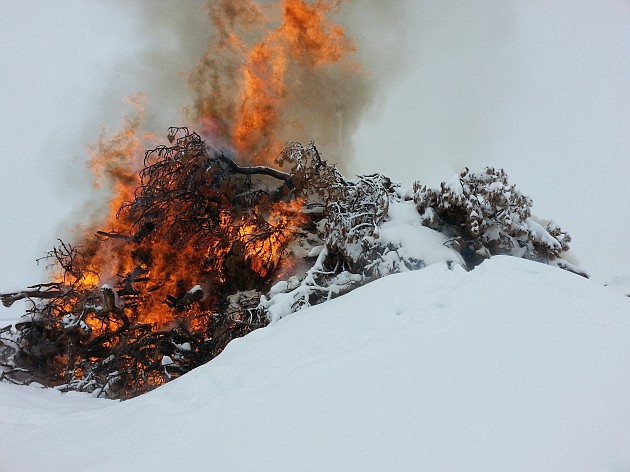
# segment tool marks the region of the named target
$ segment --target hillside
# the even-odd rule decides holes
[[[150,393],[123,403],[0,383],[0,471],[62,471],[215,470],[222,471],[421,470],[444,471],[559,471],[628,470],[630,463],[630,308],[629,299],[566,271],[517,258],[498,255],[469,272],[439,263],[422,270],[385,277],[329,302],[296,313],[233,342],[215,360]]]

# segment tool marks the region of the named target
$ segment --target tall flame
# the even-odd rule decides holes
[[[329,83],[331,68],[349,74],[356,71],[356,65],[349,60],[354,47],[340,26],[329,19],[330,14],[338,10],[342,2],[321,0],[310,3],[304,0],[283,0],[278,6],[279,11],[265,13],[263,8],[248,0],[234,2],[223,0],[212,4],[210,15],[215,28],[215,40],[189,80],[196,96],[190,117],[228,135],[241,160],[258,163],[271,163],[295,130],[307,127],[307,123],[300,123],[289,109],[300,106],[307,121],[315,121],[321,117],[308,116],[309,105],[316,108],[314,103],[296,103],[312,82]],[[331,83],[328,93],[333,96],[339,92]],[[322,97],[309,97],[314,101]]]

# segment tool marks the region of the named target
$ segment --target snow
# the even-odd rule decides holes
[[[388,213],[388,220],[384,221],[379,230],[379,236],[382,242],[393,244],[401,258],[422,260],[427,266],[438,262],[454,261],[460,264],[465,264],[460,254],[451,248],[444,245],[448,239],[444,234],[422,225],[422,219],[413,201],[392,201],[389,206]]]
[[[118,402],[0,383],[0,471],[161,471],[186,470],[257,471],[377,471],[388,470],[475,471],[614,471],[630,469],[630,299],[556,267],[499,255],[470,272],[440,262],[419,271],[388,276],[331,301],[293,314],[231,343],[215,360],[172,382],[134,400]]]
[[[370,276],[374,278],[400,272],[404,272],[440,262],[465,264],[459,253],[446,245],[448,239],[444,234],[424,226],[414,202],[399,195],[388,201],[386,218],[371,235],[365,234],[353,241],[345,241],[344,250],[349,258],[356,261],[373,251],[370,262],[354,273],[348,270],[333,275],[324,263],[329,254],[327,246],[317,246],[317,259],[301,280],[295,277],[276,283],[265,296],[261,297],[259,308],[264,309],[271,320],[275,321],[311,304],[314,295],[319,299],[327,300],[365,283]],[[318,276],[327,276],[320,283]],[[366,277],[365,272],[371,272]]]
[[[606,285],[618,292],[630,297],[630,275],[618,275],[611,278],[609,282]]]
[[[181,344],[175,343],[173,343],[178,350],[185,351],[191,351],[192,347],[190,343],[189,342],[185,342]]]
[[[536,240],[541,242],[553,248],[560,248],[561,246],[559,242],[552,236],[549,233],[545,228],[538,223],[532,218],[528,218],[524,221],[527,227]]]

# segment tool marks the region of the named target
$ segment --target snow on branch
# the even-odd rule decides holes
[[[551,222],[542,226],[531,214],[532,200],[507,181],[508,177],[504,170],[488,167],[480,172],[470,172],[469,168],[464,168],[457,178],[447,182],[442,182],[439,189],[428,188],[418,183],[414,184],[414,201],[425,225],[451,237],[450,243],[461,253],[470,269],[492,255],[506,254],[552,264],[569,250],[570,235]],[[562,266],[566,268],[572,266],[564,260]]]

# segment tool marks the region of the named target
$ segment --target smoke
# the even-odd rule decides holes
[[[287,108],[289,117],[295,116],[295,122],[308,124],[302,129],[295,127],[288,134],[300,141],[314,140],[327,157],[338,163],[342,171],[349,173],[355,167],[353,161],[362,158],[356,155],[353,136],[366,117],[378,111],[390,87],[405,76],[409,69],[405,53],[408,26],[404,20],[408,5],[407,1],[387,2],[376,0],[365,0],[344,3],[339,17],[355,47],[352,56],[351,70],[335,70],[317,77],[306,74],[294,76],[294,80],[301,85],[294,101]]]
[[[146,97],[144,127],[146,131],[162,134],[170,126],[184,124],[183,106],[190,100],[191,93],[188,83],[188,76],[206,49],[212,34],[207,9],[207,0],[198,0],[153,2],[149,0],[116,0],[107,3],[132,22],[132,43],[128,47],[134,52],[114,66],[115,73],[107,79],[109,85],[103,95],[103,102],[94,119],[114,123],[121,115],[120,103],[124,97],[140,92]]]
[[[420,0],[407,10],[406,42],[400,52],[407,66],[405,75],[401,81],[388,89],[387,102],[365,122],[354,138],[361,158],[355,162],[357,172],[386,172],[409,185],[414,178],[434,184],[467,166],[492,164],[488,160],[494,158],[492,146],[506,119],[512,99],[513,86],[518,80],[518,70],[514,65],[517,59],[511,48],[514,38],[514,2],[443,0]],[[391,155],[385,164],[375,156]],[[383,139],[377,141],[371,138],[376,133],[382,133]]]
[[[627,1],[609,0],[595,4],[586,0],[576,2],[535,0],[530,2],[481,0],[418,0],[410,10],[407,47],[403,53],[414,58],[411,69],[402,81],[388,89],[387,102],[378,115],[364,121],[355,138],[361,160],[356,169],[363,172],[381,170],[406,183],[415,178],[434,185],[465,166],[499,165],[511,174],[531,174],[528,167],[564,169],[579,156],[580,165],[591,165],[596,154],[613,157],[612,143],[626,142],[627,110],[628,95],[621,83],[628,78],[627,52],[629,41],[627,23],[630,11]],[[395,155],[383,165],[376,155]],[[377,141],[371,138],[380,132],[388,138]],[[542,176],[550,186],[554,173]],[[619,157],[624,150],[617,148]]]

